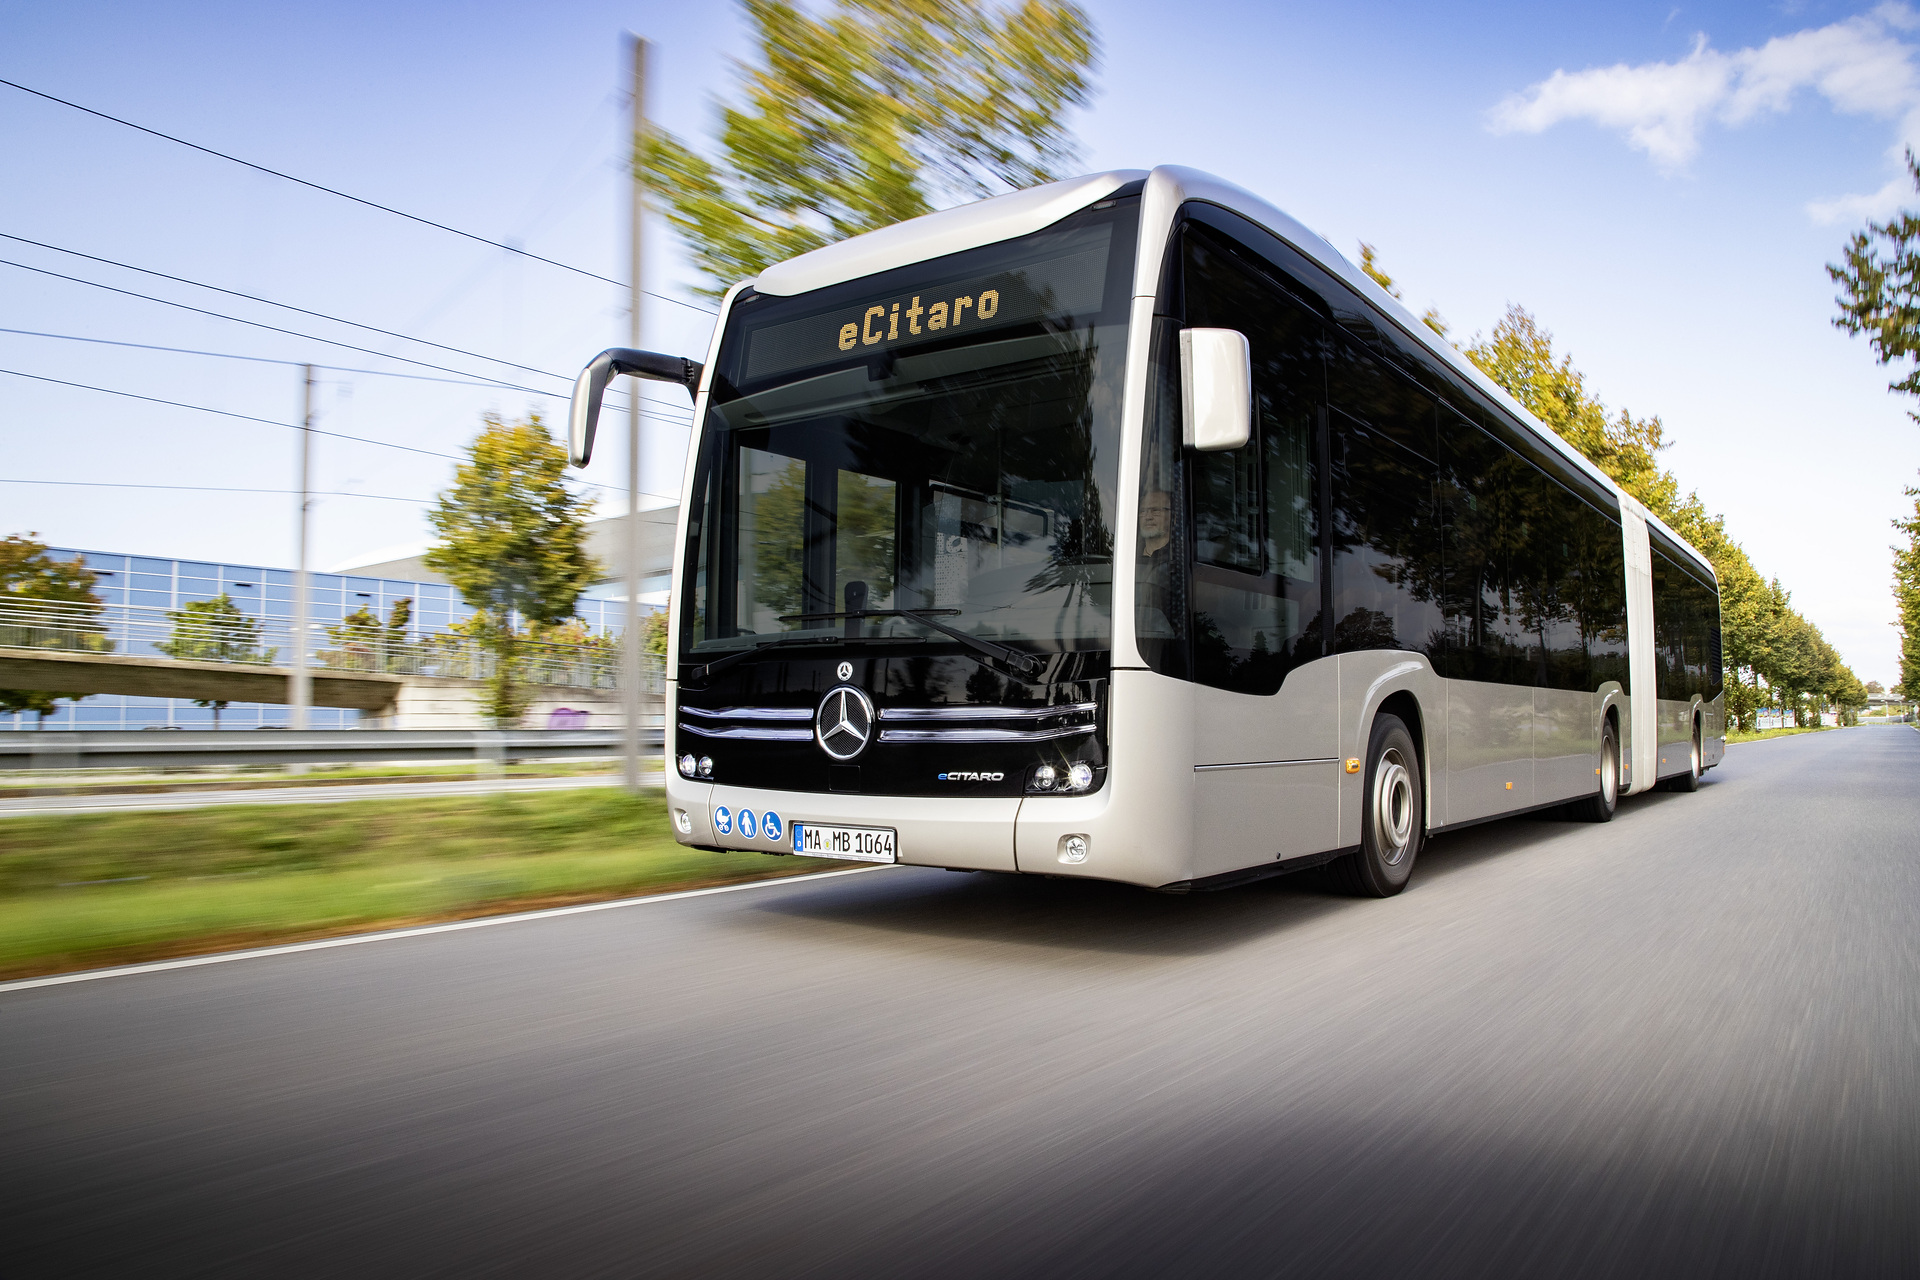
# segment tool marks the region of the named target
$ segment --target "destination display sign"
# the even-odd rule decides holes
[[[1053,252],[1008,265],[994,264],[977,276],[930,280],[928,284],[825,309],[814,315],[769,326],[750,335],[747,353],[747,379],[753,381],[817,364],[842,363],[855,353],[882,354],[891,349],[955,334],[1015,326],[1048,317],[1089,316],[1101,309],[1106,281],[1111,226],[1103,225],[1051,238],[1053,243],[1032,247]]]

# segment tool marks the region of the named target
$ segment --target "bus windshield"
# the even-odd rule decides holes
[[[706,656],[796,634],[942,639],[915,611],[980,639],[1041,651],[1110,648],[1112,531],[1135,205],[1131,197],[1071,217],[1041,233],[788,298],[741,293],[730,314],[701,436],[686,551],[683,650]]]

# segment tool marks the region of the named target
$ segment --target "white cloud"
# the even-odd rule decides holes
[[[1920,16],[1903,4],[1886,4],[1866,14],[1772,39],[1760,46],[1725,53],[1712,49],[1702,34],[1687,57],[1678,61],[1615,66],[1572,72],[1562,70],[1501,102],[1491,113],[1490,126],[1496,133],[1541,133],[1564,121],[1583,120],[1624,132],[1630,145],[1645,152],[1662,170],[1677,170],[1698,154],[1702,129],[1712,122],[1732,127],[1790,110],[1802,90],[1812,90],[1839,112],[1899,121],[1898,137],[1889,154],[1897,159],[1908,145],[1920,148],[1920,73],[1914,62],[1915,47],[1900,37],[1920,27]],[[1879,192],[1813,203],[1808,212],[1818,220],[1884,215],[1911,191],[1911,179],[1903,173]]]

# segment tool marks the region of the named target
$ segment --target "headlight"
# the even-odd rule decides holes
[[[696,776],[696,764],[695,757],[690,754],[685,754],[678,760],[678,767],[684,777],[692,778]]]
[[[1040,764],[1030,774],[1026,789],[1029,794],[1075,794],[1090,790],[1095,783],[1095,773],[1091,764],[1081,761],[1063,768],[1050,764]]]

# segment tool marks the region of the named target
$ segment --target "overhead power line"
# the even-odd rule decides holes
[[[495,382],[464,378],[449,378],[392,371],[328,365],[313,361],[303,361],[191,349],[20,329],[0,327],[0,333],[169,353],[270,364],[286,367],[303,367],[309,365],[332,372],[374,376],[472,387],[493,388],[500,386]],[[689,426],[691,414],[680,415],[643,408],[642,414]],[[569,399],[568,395],[561,393],[528,391],[534,395],[549,399]],[[610,399],[609,405],[625,407]]]
[[[9,80],[0,79],[0,84],[43,99],[259,172],[470,240],[497,248],[577,274],[625,288],[627,283],[432,220],[279,171],[52,95]],[[718,314],[711,309],[665,295],[644,291],[652,297],[709,314]]]
[[[361,353],[446,373],[471,377],[477,376],[464,371],[417,360],[281,327],[229,315],[37,267],[0,258],[0,264],[168,306],[195,313]],[[484,379],[496,386],[541,395],[550,393],[499,379]]]
[[[386,359],[478,380],[486,384],[551,398],[568,398],[564,395],[509,382],[502,379],[491,378],[436,364],[331,339],[222,313],[159,297],[125,289],[47,269],[5,259],[0,259],[0,264],[47,276],[85,285],[98,289],[183,310],[202,315],[311,341],[315,341],[379,358]],[[399,334],[389,334],[406,340],[419,342],[484,361],[507,364],[512,362],[498,361],[491,357],[457,348],[448,347],[418,339],[411,339]],[[512,366],[569,383],[574,380],[566,375],[519,365]],[[359,327],[352,322],[314,312],[302,312],[321,318]],[[200,286],[222,292],[229,292],[213,286]],[[388,335],[390,331],[374,330]],[[190,285],[198,282],[182,281]],[[303,310],[298,308],[287,308],[294,310]],[[166,277],[172,279],[180,279],[176,277]]]
[[[0,483],[81,487],[105,487],[129,489],[282,495],[298,494],[299,490],[256,488],[147,484],[6,478],[0,478]],[[334,496],[371,499],[430,505],[434,500],[340,491],[314,491],[307,496]]]
[[[375,370],[326,365],[319,362],[254,356],[103,339],[74,335],[0,327],[0,334],[11,334],[178,354],[183,354],[292,367],[311,366],[333,372],[350,373],[454,385],[492,388],[499,384],[475,379],[439,377],[385,370]],[[548,398],[567,398],[556,393],[533,393]]]
[[[96,392],[260,424],[295,430],[309,429],[313,434],[456,461],[462,461],[455,456],[391,442],[342,434],[213,408],[154,397],[13,370],[0,368],[0,373],[32,380]]]
[[[549,377],[563,377],[549,371],[497,357],[493,357],[309,309],[222,287],[1,232],[2,238],[125,270],[190,286],[332,322],[393,338]]]
[[[459,456],[397,443],[324,430],[184,402],[180,402],[8,369],[0,368],[0,373],[42,382],[215,415],[238,420],[292,430],[308,430],[314,435],[397,450],[461,463],[467,461]],[[592,481],[576,480],[583,486],[617,492],[625,492],[625,488]],[[659,494],[643,490],[643,496],[674,499],[675,495]]]

